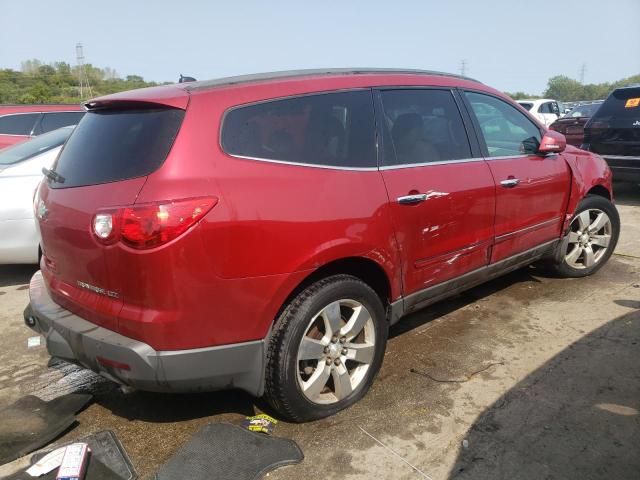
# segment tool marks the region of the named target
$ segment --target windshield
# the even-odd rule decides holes
[[[520,105],[528,111],[530,111],[533,105],[533,103],[523,102],[518,102]]]
[[[73,127],[64,127],[57,130],[38,136],[33,139],[4,150],[0,152],[0,166],[12,165],[30,158],[60,146],[67,140],[73,130]]]
[[[580,117],[589,117],[593,116],[601,104],[587,104],[583,105],[578,105],[566,115],[569,117],[575,118]]]

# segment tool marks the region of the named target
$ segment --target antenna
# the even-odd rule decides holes
[[[585,62],[581,65],[580,72],[580,83],[584,85],[585,73],[587,69]]]
[[[76,43],[76,53],[77,65],[79,80],[79,91],[80,99],[82,100],[85,98],[84,93],[88,94],[87,98],[91,98],[93,96],[91,87],[89,83],[88,76],[85,68],[83,51],[83,47],[81,43]]]
[[[466,59],[462,59],[460,65],[460,74],[463,76],[465,76],[467,67],[467,61]]]

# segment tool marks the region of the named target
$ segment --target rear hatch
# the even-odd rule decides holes
[[[640,86],[617,89],[611,94],[585,126],[585,147],[591,151],[605,156],[640,156]]]
[[[134,204],[147,176],[159,168],[167,157],[184,118],[188,97],[183,102],[183,108],[171,105],[142,101],[119,101],[91,102],[89,111],[80,122],[64,147],[46,182],[41,186],[36,204],[36,209],[42,238],[43,256],[43,271],[53,298],[62,306],[94,323],[113,329],[117,328],[117,317],[122,305],[119,287],[109,273],[109,247],[97,242],[92,233],[93,218],[97,211],[111,207],[120,207]]]

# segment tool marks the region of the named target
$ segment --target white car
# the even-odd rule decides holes
[[[38,136],[31,140],[0,151],[0,264],[22,264],[37,263],[39,259],[39,237],[33,211],[33,198],[37,187],[43,177],[42,169],[51,167],[66,140],[74,129],[72,125]]]
[[[531,113],[535,117],[547,127],[557,120],[564,112],[563,111],[564,107],[561,108],[558,101],[551,99],[527,99],[525,100],[516,100],[520,105]]]

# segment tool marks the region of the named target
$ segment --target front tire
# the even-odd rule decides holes
[[[605,264],[613,253],[619,237],[620,229],[620,219],[616,208],[610,201],[602,197],[589,195],[580,202],[570,225],[568,233],[563,240],[560,247],[559,257],[555,267],[558,273],[564,277],[583,277],[593,274]]]
[[[275,323],[268,349],[265,382],[265,398],[282,417],[295,422],[309,421],[329,416],[354,404],[366,394],[382,364],[388,333],[388,324],[382,302],[373,289],[357,278],[347,275],[335,275],[312,284],[294,298],[286,307]]]

